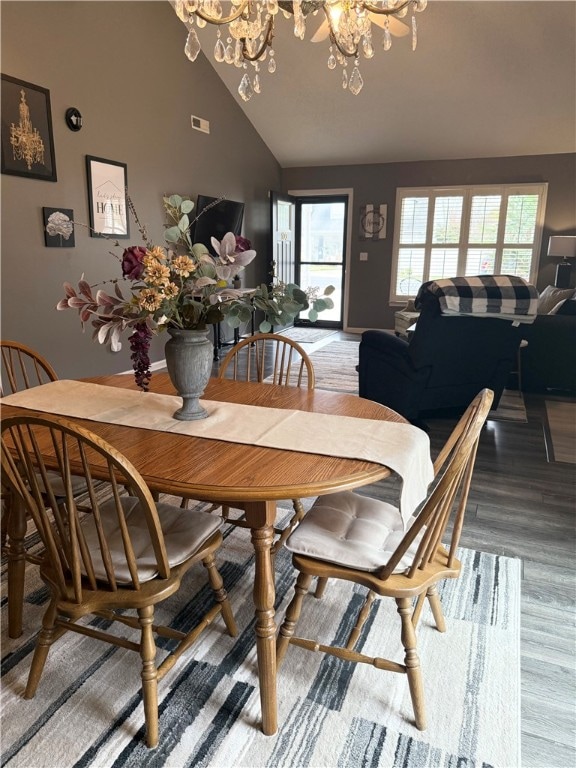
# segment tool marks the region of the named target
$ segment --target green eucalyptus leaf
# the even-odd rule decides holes
[[[194,302],[189,302],[191,303],[184,304],[181,310],[181,315],[184,321],[185,326],[190,327],[196,324],[200,314],[199,305]]]
[[[281,312],[279,315],[275,316],[274,321],[274,325],[285,325],[291,323],[295,316],[294,314],[285,312]]]
[[[202,262],[198,267],[195,273],[194,273],[196,277],[208,277],[214,279],[217,277],[216,273],[216,269],[214,264],[210,262]]]
[[[269,333],[272,329],[272,325],[266,320],[265,320],[260,323],[259,327],[259,331],[262,333]]]
[[[249,306],[243,305],[238,306],[238,315],[241,322],[248,322],[251,318],[252,312]]]
[[[280,323],[282,313],[273,309],[269,309],[265,311],[266,319],[270,321],[274,325],[280,325]]]
[[[308,305],[308,299],[306,293],[302,289],[297,286],[293,286],[292,295],[295,301],[303,305],[305,309]]]
[[[187,214],[184,214],[180,219],[178,223],[178,228],[179,228],[181,232],[185,232],[189,229],[190,223],[189,218]]]
[[[317,313],[321,312],[328,308],[327,305],[326,300],[322,298],[318,298],[313,301],[313,306],[312,304],[313,310]]]
[[[177,208],[181,205],[182,201],[182,197],[178,195],[172,195],[167,199],[169,204],[173,207]],[[166,200],[166,198],[163,199]]]
[[[206,323],[211,324],[215,324],[221,322],[224,318],[222,313],[220,304],[216,304],[209,307],[207,310],[205,315]]]
[[[312,322],[316,322],[318,318],[318,313],[315,309],[311,309],[308,314],[308,319]]]
[[[194,208],[194,202],[190,200],[183,200],[180,206],[180,209],[183,214],[189,214]]]
[[[226,323],[232,328],[238,328],[241,324],[241,319],[235,315],[231,313],[230,313],[226,315]]]
[[[191,251],[193,256],[198,259],[209,252],[206,246],[200,243],[192,245]]]
[[[304,309],[308,307],[307,302],[304,306],[300,303],[293,301],[288,300],[288,301],[282,303],[282,310],[293,315],[297,314]]]
[[[330,285],[326,287],[323,293],[324,296],[328,296],[335,292],[335,287],[332,285]]]
[[[164,237],[167,242],[176,243],[179,241],[181,234],[179,227],[175,226],[171,227],[164,232]]]
[[[267,311],[269,307],[269,302],[259,297],[254,296],[253,301],[255,308],[259,309],[260,310]]]

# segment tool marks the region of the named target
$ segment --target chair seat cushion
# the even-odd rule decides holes
[[[222,525],[221,517],[204,512],[183,509],[163,503],[156,503],[170,567],[175,567],[194,555],[202,546]],[[139,579],[143,582],[151,580],[157,576],[156,558],[151,542],[147,524],[137,498],[128,496],[121,499],[137,562]],[[107,542],[112,556],[116,578],[119,583],[131,583],[131,578],[127,565],[114,500],[110,499],[101,505],[100,510]],[[88,546],[92,554],[93,564],[97,578],[107,579],[97,538],[97,534],[92,515],[87,515],[82,522],[82,526]]]
[[[318,498],[308,513],[286,541],[286,548],[295,553],[363,571],[375,571],[387,564],[406,532],[399,510],[389,503],[348,491]],[[411,565],[422,534],[419,534],[394,571],[403,572]],[[408,523],[407,529],[413,521],[413,517]]]
[[[65,497],[66,493],[63,481],[60,473],[54,472],[49,470],[47,473],[47,477],[51,490],[57,498]],[[80,476],[72,476],[71,481],[73,495],[75,496],[86,491],[87,487],[85,479]],[[41,489],[44,488],[42,477],[38,474],[36,474]]]

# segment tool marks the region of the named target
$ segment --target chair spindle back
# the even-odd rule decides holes
[[[230,377],[236,380],[265,382],[279,385],[302,386],[314,389],[315,381],[313,366],[307,354],[300,345],[288,338],[275,334],[256,334],[242,340],[230,350],[223,361],[219,374],[220,379]]]
[[[440,474],[435,486],[416,518],[387,564],[379,572],[379,577],[384,580],[390,576],[417,536],[421,536],[416,555],[407,574],[409,578],[414,577],[417,571],[425,568],[434,558],[440,546],[451,516],[454,512],[454,518],[448,558],[448,567],[452,567],[461,534],[480,433],[485,422],[493,400],[493,391],[486,389],[478,394],[459,421],[434,463],[435,472]]]
[[[122,572],[121,587],[139,590],[141,585],[133,537],[122,501],[124,488],[130,488],[130,495],[137,498],[141,514],[144,518],[156,561],[153,566],[161,577],[167,578],[170,573],[163,536],[155,504],[150,491],[139,473],[127,459],[98,436],[62,417],[33,414],[5,418],[2,425],[1,460],[4,480],[20,498],[33,519],[45,548],[52,578],[56,581],[61,594],[68,593],[71,600],[81,603],[84,588],[118,590],[118,572]],[[110,530],[104,528],[101,510],[104,502],[107,509],[106,520],[114,520],[114,533],[121,536],[125,561],[113,562],[108,541]],[[88,501],[83,504],[82,509],[90,508],[91,514],[86,517],[79,508],[73,490],[73,476],[85,478]],[[65,498],[55,496],[47,473],[59,475],[65,490]],[[90,543],[86,539],[87,522],[90,528]],[[98,478],[94,477],[91,469],[98,466]]]
[[[31,348],[17,342],[9,341],[0,341],[0,396],[6,396],[13,393],[49,382],[57,380],[57,374],[49,363],[41,356]]]

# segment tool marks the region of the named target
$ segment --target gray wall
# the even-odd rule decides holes
[[[73,208],[75,221],[89,222],[85,160],[87,154],[127,163],[130,195],[153,240],[162,245],[164,224],[161,195],[168,193],[217,195],[245,202],[244,234],[251,239],[259,255],[245,276],[248,284],[265,279],[265,250],[268,244],[268,189],[280,189],[280,167],[202,54],[194,64],[183,55],[186,31],[167,1],[155,2],[1,2],[1,71],[50,90],[58,182],[2,175],[2,338],[19,340],[37,349],[50,360],[61,377],[76,377],[130,370],[128,343],[116,354],[92,341],[90,328],[83,334],[75,311],[56,312],[55,305],[63,295],[62,282],[76,283],[83,273],[91,284],[120,276],[120,269],[108,243],[76,227],[76,248],[45,248],[41,207]],[[84,127],[76,134],[65,127],[64,114],[68,107],[75,105],[83,115]],[[190,129],[191,113],[210,120],[211,135]],[[152,360],[163,359],[164,336],[153,340]],[[130,240],[120,240],[122,246],[142,243],[133,221]]]
[[[0,7],[2,26],[1,72],[50,89],[58,179],[57,183],[2,175],[1,337],[24,341],[48,357],[62,377],[84,376],[130,369],[128,344],[117,355],[91,341],[89,329],[82,335],[76,313],[54,311],[65,281],[76,282],[84,272],[91,284],[119,276],[119,266],[106,244],[77,227],[75,248],[56,249],[44,247],[42,206],[72,208],[77,221],[88,222],[85,155],[93,155],[127,163],[130,193],[154,241],[162,243],[163,219],[161,197],[165,193],[220,195],[246,203],[244,234],[252,240],[259,256],[247,270],[246,283],[265,280],[265,257],[268,246],[268,189],[354,188],[349,326],[392,328],[394,310],[388,303],[396,187],[546,181],[549,186],[538,288],[554,282],[555,262],[545,255],[550,234],[576,234],[575,155],[553,155],[489,159],[281,169],[202,54],[193,65],[184,57],[185,30],[167,2],[1,2]],[[359,207],[366,202],[388,203],[388,237],[377,243],[359,241]],[[66,127],[63,114],[72,105],[83,113],[84,128],[76,134]],[[210,136],[190,129],[191,113],[211,120]],[[153,341],[152,360],[163,359],[163,336]],[[140,244],[139,235],[132,223],[132,238],[122,244]],[[358,261],[361,249],[369,254],[368,262]]]
[[[354,205],[352,226],[352,250],[350,266],[349,328],[392,328],[394,324],[393,314],[399,307],[389,305],[389,300],[396,191],[397,187],[548,182],[547,203],[537,286],[541,289],[554,282],[557,259],[549,259],[547,253],[549,236],[556,234],[576,235],[576,154],[558,154],[552,155],[483,159],[394,163],[374,165],[292,168],[283,170],[283,191],[313,189],[350,188],[354,189]],[[388,205],[387,239],[379,241],[360,241],[358,236],[359,228],[359,207],[367,203],[384,203]],[[359,251],[368,252],[368,261],[359,262]]]

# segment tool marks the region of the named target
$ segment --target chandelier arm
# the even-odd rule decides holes
[[[329,27],[329,31],[331,43],[336,46],[342,55],[348,58],[356,58],[359,53],[357,45],[352,48],[346,48],[341,45],[332,24],[332,20],[328,11],[324,5],[323,8]]]
[[[216,25],[220,25],[227,24],[237,19],[242,15],[249,4],[250,0],[245,0],[236,10],[226,17],[216,18],[207,15],[200,7],[193,13],[208,23]]]
[[[331,30],[330,35],[331,42],[335,45],[342,55],[348,58],[357,58],[359,54],[358,46],[356,46],[352,49],[347,49],[342,47],[335,35],[334,35]]]
[[[268,22],[268,27],[262,44],[259,50],[254,55],[250,55],[246,43],[246,38],[241,38],[242,46],[242,54],[243,58],[251,62],[256,61],[262,56],[267,47],[271,47],[274,36],[274,17],[271,16]]]
[[[393,8],[385,8],[374,6],[368,1],[363,2],[363,6],[366,11],[379,15],[383,15],[388,16],[397,14],[405,8],[407,8],[414,0],[406,0],[402,4]]]

